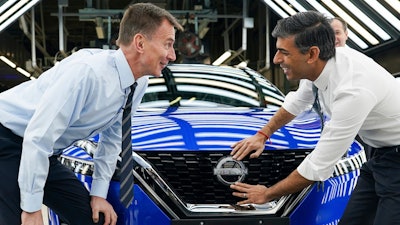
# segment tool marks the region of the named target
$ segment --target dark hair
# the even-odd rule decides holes
[[[174,16],[164,9],[161,8],[150,3],[136,3],[129,6],[126,10],[122,18],[120,23],[119,36],[117,40],[117,44],[128,45],[136,34],[140,33],[144,35],[149,38],[151,38],[153,34],[161,24],[164,19],[168,20],[173,26],[179,30],[183,30],[182,26],[179,23]]]
[[[292,16],[279,20],[277,24],[272,33],[273,38],[287,38],[294,35],[294,39],[296,47],[299,48],[300,52],[304,54],[308,51],[310,47],[317,46],[320,50],[319,58],[326,61],[331,58],[335,55],[335,35],[333,30],[330,24],[328,19],[322,14],[318,12],[314,11],[309,11],[305,12],[299,12]]]

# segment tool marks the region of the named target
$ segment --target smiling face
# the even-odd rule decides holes
[[[277,44],[276,42],[277,51],[275,55],[273,60],[274,64],[279,64],[282,69],[288,80],[296,80],[308,78],[307,75],[309,75],[309,53],[302,54],[295,44],[294,40],[294,36],[286,38],[277,38]]]
[[[176,57],[174,48],[175,36],[175,31],[174,27],[171,23],[166,20],[164,20],[159,28],[153,33],[151,37],[145,37],[144,35],[142,46],[143,50],[141,55],[142,59],[141,61],[143,71],[142,74],[145,75],[149,75],[160,76],[162,71],[170,61],[175,61]]]

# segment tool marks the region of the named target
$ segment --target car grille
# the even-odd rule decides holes
[[[221,158],[227,156],[227,152],[157,152],[135,152],[149,161],[155,169],[171,187],[174,191],[184,202],[194,204],[218,204],[225,203],[232,204],[237,202],[240,199],[232,195],[232,189],[227,185],[220,182],[214,173],[214,169]],[[256,159],[251,159],[247,158],[242,160],[248,171],[248,173],[243,181],[252,184],[261,184],[270,186],[289,175],[312,150],[298,150],[294,151],[282,150],[275,150],[273,151],[265,151],[261,156]]]

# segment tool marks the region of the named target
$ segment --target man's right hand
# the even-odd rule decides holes
[[[21,221],[22,221],[21,225],[42,225],[44,224],[41,210],[34,212],[31,213],[23,211],[21,215]]]
[[[230,153],[234,159],[241,160],[246,156],[252,152],[255,152],[250,155],[250,158],[257,158],[262,153],[265,148],[265,138],[263,135],[256,133],[256,134],[252,136],[242,140],[236,143],[231,146],[233,150]]]

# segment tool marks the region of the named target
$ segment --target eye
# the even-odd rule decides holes
[[[290,54],[288,52],[283,50],[281,50],[277,51],[286,56]]]
[[[167,50],[173,47],[173,42],[167,42],[165,45],[165,47]]]

